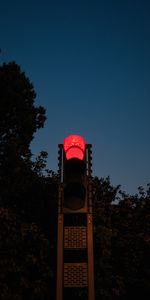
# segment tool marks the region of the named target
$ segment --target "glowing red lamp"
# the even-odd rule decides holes
[[[85,141],[82,136],[76,135],[73,135],[66,137],[64,141],[64,149],[66,156],[67,160],[68,160],[72,158],[77,158],[81,160],[83,160],[84,156],[85,148]]]

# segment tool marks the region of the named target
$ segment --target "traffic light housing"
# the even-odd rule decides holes
[[[63,193],[63,211],[69,213],[86,212],[87,208],[87,179],[86,156],[86,144],[83,138],[79,136],[75,135],[67,137],[64,141],[64,146],[63,144],[64,149],[63,166],[63,177],[64,185],[63,183],[64,188]]]

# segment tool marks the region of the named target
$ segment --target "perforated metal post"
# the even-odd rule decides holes
[[[62,184],[63,180],[62,175],[63,150],[63,146],[64,145],[60,144],[58,146],[58,172],[59,180],[58,199],[58,225],[57,244],[57,279],[56,299],[58,300],[62,300],[63,298],[63,227],[64,227],[63,223],[64,217],[62,213],[62,193],[63,189],[62,188]]]

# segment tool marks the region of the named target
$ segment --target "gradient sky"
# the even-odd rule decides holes
[[[42,150],[48,151],[48,167],[53,170],[57,170],[57,143],[63,143],[64,138],[71,134],[80,134],[86,139],[87,143],[93,143],[93,167],[94,175],[101,177],[109,176],[113,185],[121,184],[122,190],[132,194],[137,193],[137,187],[141,185],[145,187],[150,181],[150,0],[94,0],[42,1],[28,0],[24,1],[14,0],[1,0],[0,11],[0,59],[1,63],[15,60],[30,79],[34,86],[37,94],[36,105],[42,105],[46,108],[47,120],[44,128],[37,133],[31,146],[34,154],[38,154]]]

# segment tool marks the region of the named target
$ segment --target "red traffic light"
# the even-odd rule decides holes
[[[73,135],[66,137],[64,141],[64,149],[66,156],[67,160],[74,158],[81,159],[79,160],[83,160],[84,156],[85,148],[85,139],[84,141],[83,137],[76,135]]]

